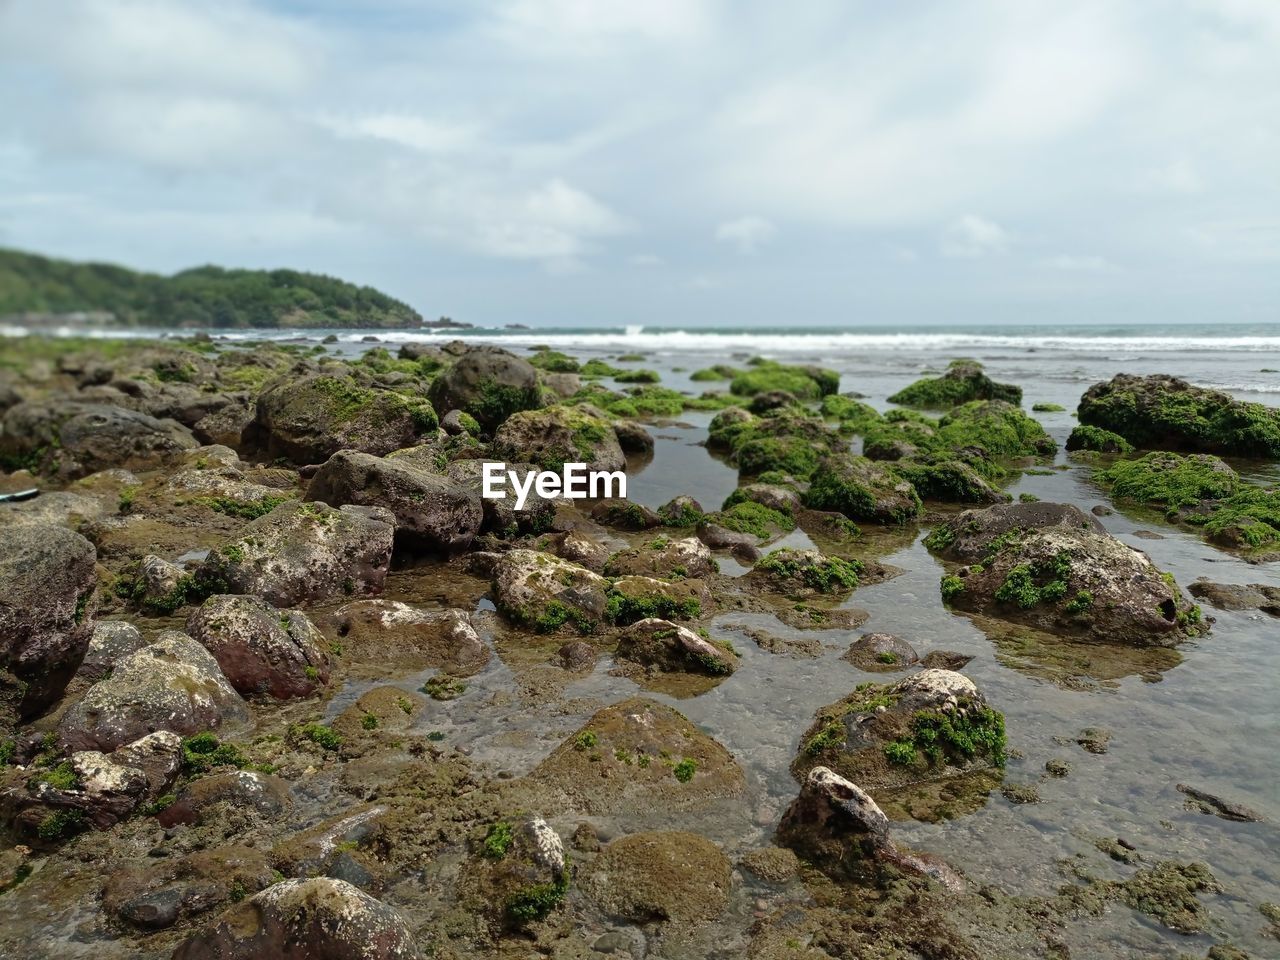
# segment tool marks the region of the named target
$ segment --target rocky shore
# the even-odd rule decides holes
[[[1035,804],[1040,786],[1071,772],[1063,760],[1032,783],[1008,775],[1021,744],[1007,704],[965,672],[971,659],[938,640],[863,631],[862,591],[889,589],[905,571],[887,558],[920,539],[944,572],[926,600],[1004,643],[1011,630],[1048,650],[1135,658],[1212,640],[1211,620],[1194,601],[1275,614],[1275,588],[1185,584],[1080,508],[1006,493],[1026,472],[1052,470],[1059,444],[1021,405],[1023,392],[965,359],[893,395],[883,410],[845,392],[835,371],[756,358],[691,374],[703,392],[669,389],[655,370],[537,349],[528,356],[460,341],[415,343],[341,360],[318,345],[6,340],[0,375],[0,494],[38,487],[38,497],[0,501],[0,955],[37,957],[310,958],[529,957],[1066,958],[1075,929],[1122,909],[1185,945],[1184,955],[1228,960],[1250,956],[1218,935],[1214,911],[1224,885],[1192,850],[1144,851],[1102,837],[1098,864],[1064,860],[1049,893],[981,877],[903,838],[917,828],[939,831],[993,802]],[[1152,508],[1244,561],[1266,562],[1280,543],[1280,493],[1246,480],[1224,458],[1274,459],[1280,447],[1280,414],[1163,377],[1120,377],[1087,390],[1067,448],[1121,507]],[[738,472],[738,488],[720,503],[531,498],[522,510],[482,496],[482,464],[619,471],[653,452],[656,432],[684,415],[706,417],[705,451]],[[792,717],[792,752],[762,774],[688,716],[763,659],[815,659],[833,642],[862,680]],[[1187,803],[1247,830],[1261,815],[1200,788],[1178,786]],[[760,807],[760,777],[792,775],[785,808]],[[484,750],[454,742],[450,732],[469,719],[491,725]],[[1264,928],[1280,909],[1236,895]],[[1078,737],[1087,754],[1107,751],[1105,730]]]

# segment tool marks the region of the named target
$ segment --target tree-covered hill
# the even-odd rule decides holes
[[[210,266],[189,269],[168,277],[100,263],[83,263],[56,259],[0,248],[0,317],[86,313],[110,313],[120,325],[144,327],[212,327],[216,328],[273,327],[417,327],[423,318],[406,304],[367,286],[360,287],[331,277],[285,269],[269,270],[226,269]]]

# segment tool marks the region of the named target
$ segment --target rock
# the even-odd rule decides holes
[[[842,700],[821,709],[801,741],[800,751],[790,770],[800,780],[816,767],[829,767],[840,776],[864,786],[884,804],[898,792],[928,782],[984,773],[976,780],[998,779],[1005,760],[1005,735],[1003,715],[989,706],[972,680],[951,670],[927,669],[891,685],[864,684]],[[909,812],[918,819],[932,819],[946,812],[933,809],[933,798],[911,796]]]
[[[307,499],[335,506],[350,504],[366,507],[385,507],[395,516],[397,540],[451,554],[466,549],[480,529],[484,516],[479,492],[403,459],[380,457],[345,449],[333,455],[317,472],[308,489]]]
[[[572,881],[561,838],[541,816],[534,815],[519,822],[501,821],[490,829],[477,856],[472,857],[465,866],[458,888],[463,906],[487,914],[497,925],[518,929],[546,918],[562,903]]]
[[[142,771],[147,780],[147,797],[154,799],[165,793],[176,777],[181,767],[182,759],[182,738],[170,731],[161,730],[119,747],[109,756],[113,762]]]
[[[676,527],[694,527],[701,522],[705,514],[702,506],[698,501],[691,497],[680,495],[657,508],[657,512],[665,525]]]
[[[175,421],[158,419],[143,413],[112,405],[61,401],[50,403],[27,401],[15,405],[5,412],[0,437],[0,456],[32,463],[45,473],[57,473],[66,477],[77,477],[115,467],[145,469],[158,466],[169,454],[198,446],[190,430]]]
[[[748,852],[739,863],[741,867],[760,879],[772,883],[784,883],[798,873],[800,868],[800,861],[790,849],[776,846],[771,846]]]
[[[632,421],[622,420],[616,420],[612,423],[620,448],[627,453],[651,453],[654,449],[654,440],[651,434],[641,425]]]
[[[143,931],[170,928],[179,920],[198,916],[270,886],[274,882],[271,865],[262,851],[240,845],[228,845],[209,850],[200,850],[184,857],[167,858],[117,870],[105,879],[102,906],[108,913]]]
[[[609,591],[606,602],[605,619],[613,625],[626,625],[648,617],[685,620],[696,619],[710,614],[712,603],[710,591],[703,581],[695,579],[669,581],[640,576],[625,576],[615,581]]]
[[[183,567],[155,555],[149,554],[139,560],[133,585],[129,594],[129,599],[138,602],[146,609],[161,612],[170,612],[166,608],[171,602],[180,607],[182,598],[182,585],[188,574]]]
[[[388,571],[395,528],[395,516],[386,508],[345,505],[337,510],[323,504],[289,502],[245,526],[233,541],[210,552],[199,573],[208,582],[226,584],[220,592],[258,595],[280,608],[339,597],[381,592]]]
[[[1110,516],[1114,514],[1114,510],[1108,506],[1102,504],[1098,504],[1091,508],[1090,513],[1097,517]]]
[[[709,424],[707,446],[709,450],[727,452],[732,450],[739,436],[751,426],[757,419],[753,414],[739,407],[728,407],[715,415]]]
[[[1022,534],[1016,530],[988,542],[982,563],[964,567],[943,579],[943,598],[953,609],[989,616],[1095,642],[1139,646],[1174,646],[1188,637],[1205,632],[1198,607],[1185,600],[1172,578],[1159,571],[1146,555],[1108,535],[1069,525],[1056,525]]]
[[[553,550],[560,558],[584,567],[595,572],[602,572],[610,554],[608,548],[578,530],[570,530],[553,542]]]
[[[208,774],[191,781],[178,793],[174,802],[159,812],[155,817],[161,825],[167,828],[177,825],[188,825],[200,822],[206,811],[218,804],[243,811],[254,811],[265,818],[277,817],[291,806],[288,783],[277,776],[246,770],[235,770]]]
[[[637,923],[669,922],[690,923],[714,921],[723,914],[727,906],[732,868],[727,857],[714,843],[699,835],[676,831],[636,832],[609,843],[591,864],[582,886],[604,912]]]
[[[541,534],[553,528],[556,520],[556,500],[540,497],[531,487],[522,509],[515,509],[515,494],[504,486],[505,498],[483,498],[484,482],[484,462],[479,460],[461,460],[449,464],[445,475],[457,485],[471,492],[481,506],[483,513],[482,530],[502,536],[518,536],[524,534]],[[507,464],[507,469],[519,472],[537,469],[533,464]]]
[[[491,432],[503,424],[512,414],[540,406],[537,372],[527,361],[499,348],[485,345],[467,346],[455,363],[433,381],[429,393],[433,405],[442,415],[458,408],[471,415],[487,432]]]
[[[603,525],[625,530],[635,531],[651,529],[663,525],[663,519],[655,512],[646,506],[624,499],[604,499],[593,505],[590,516],[593,520]]]
[[[752,502],[785,514],[793,514],[799,512],[802,506],[801,496],[792,488],[779,485],[755,482],[739,486],[725,502],[725,507],[728,508],[739,502]]]
[[[74,749],[95,749],[108,752],[160,729],[185,736],[213,729],[242,726],[250,720],[248,708],[223,675],[216,661],[201,645],[177,631],[163,631],[153,642],[116,662],[111,675],[90,687],[83,699],[65,713],[58,727],[61,738]]]
[[[995,504],[1005,502],[1008,496],[989,483],[971,464],[955,459],[931,459],[927,462],[923,459],[904,461],[897,466],[897,473],[911,483],[918,495],[927,500],[950,503]]]
[[[594,669],[597,657],[595,648],[591,644],[581,641],[573,641],[563,645],[557,652],[557,662],[565,669],[571,672],[584,672]]]
[[[871,796],[851,781],[824,766],[817,766],[810,770],[804,781],[801,792],[784,815],[778,829],[778,840],[834,877],[879,884],[898,871],[929,877],[953,892],[963,890],[964,882],[954,870],[936,857],[900,848],[891,838],[888,818]]]
[[[618,659],[632,662],[666,672],[689,672],[720,676],[732,674],[737,666],[737,656],[729,649],[717,645],[680,625],[657,618],[646,618],[633,624],[625,630],[619,641],[616,655]]]
[[[437,668],[457,677],[471,676],[483,668],[490,658],[490,652],[473,627],[468,613],[462,610],[423,610],[398,601],[380,600],[361,600],[342,605],[326,619],[325,630],[338,639],[342,652],[342,662],[347,669],[363,668],[384,677],[388,670],[406,672]]]
[[[186,624],[187,634],[213,654],[227,680],[242,695],[266,695],[279,699],[312,696],[328,681],[329,670],[328,659],[322,651],[323,637],[304,614],[297,610],[279,611],[258,597],[221,595],[211,597],[189,615]]]
[[[447,363],[448,355],[438,346],[432,343],[419,341],[409,341],[400,345],[397,356],[401,359],[414,360],[421,360],[425,359],[440,364]]]
[[[1079,423],[1109,430],[1140,448],[1209,453],[1266,459],[1280,458],[1280,411],[1262,404],[1241,402],[1222,392],[1193,386],[1181,379],[1166,375],[1140,376],[1121,373],[1109,381],[1091,386],[1081,399],[1078,411]]]
[[[925,541],[926,545],[945,559],[968,564],[983,562],[992,548],[1008,539],[1030,531],[1061,528],[1105,534],[1106,530],[1097,520],[1070,504],[1037,501],[1028,503],[1000,504],[987,509],[966,511],[950,519],[936,528]]]
[[[920,380],[887,398],[890,403],[919,408],[947,408],[977,400],[1000,400],[1019,406],[1022,399],[1022,389],[1015,385],[997,383],[986,375],[981,364],[970,360],[954,360],[942,377]]]
[[[944,669],[954,671],[960,671],[973,660],[972,656],[953,651],[937,650],[928,652],[919,662],[921,667],[928,669]]]
[[[918,655],[912,646],[904,640],[894,635],[883,633],[869,633],[863,635],[850,646],[842,658],[862,670],[872,672],[881,672],[901,670],[918,662]]]
[[[1273,616],[1280,616],[1280,587],[1266,584],[1219,584],[1202,578],[1192,582],[1187,591],[1195,597],[1205,601],[1218,609],[1230,611],[1252,610],[1256,609]]]
[[[508,417],[494,433],[493,448],[495,456],[511,461],[529,462],[549,470],[560,470],[564,463],[584,463],[586,471],[624,471],[626,461],[616,433],[607,416],[586,405],[570,407],[559,405],[538,410],[523,410]]]
[[[83,536],[59,526],[32,523],[0,529],[0,671],[8,671],[25,686],[18,709],[25,717],[40,712],[60,695],[86,655],[93,632],[96,550]]]
[[[759,415],[764,414],[787,407],[795,406],[800,404],[795,395],[785,390],[773,390],[756,394],[751,400],[748,407],[751,413]]]
[[[402,735],[409,731],[427,703],[427,699],[415,691],[406,691],[398,687],[383,685],[368,690],[333,720],[332,729],[347,741],[353,741],[363,736]]]
[[[441,426],[449,436],[461,436],[471,433],[473,429],[479,429],[474,418],[460,410],[452,410],[441,419]]]
[[[915,519],[922,509],[919,497],[910,483],[901,479],[880,464],[865,458],[844,454],[837,454],[822,459],[813,475],[810,486],[804,497],[804,504],[813,509],[839,512],[851,519],[883,524],[900,524]]]
[[[718,569],[707,546],[695,537],[672,540],[665,537],[658,537],[643,545],[618,552],[609,557],[604,567],[604,573],[609,576],[643,575],[648,576],[704,578]]]
[[[1131,452],[1134,448],[1124,437],[1098,427],[1078,424],[1072,431],[1065,444],[1067,452],[1088,451],[1111,454],[1122,454]]]
[[[1077,735],[1075,742],[1088,752],[1095,754],[1106,754],[1112,734],[1106,729],[1089,727],[1081,730]]]
[[[545,813],[572,812],[580,816],[630,818],[630,825],[642,830],[644,824],[667,823],[674,812],[704,809],[727,798],[740,796],[746,787],[744,773],[725,748],[690,723],[683,715],[669,707],[637,696],[600,710],[528,775],[548,804]]]
[[[577,373],[565,371],[559,372],[543,372],[541,376],[542,385],[549,391],[561,400],[570,398],[580,390],[582,386],[581,378]]]
[[[173,953],[173,960],[259,960],[266,957],[281,960],[417,960],[421,955],[400,914],[346,882],[330,878],[290,879],[272,885],[226,911],[212,927],[194,934]]]
[[[1226,800],[1207,792],[1179,782],[1176,789],[1190,799],[1185,803],[1188,808],[1215,815],[1223,819],[1238,822],[1262,822],[1266,819],[1255,810],[1242,804]]]
[[[860,561],[827,556],[816,550],[795,550],[785,548],[773,551],[759,561],[743,580],[748,584],[762,584],[766,589],[780,593],[792,599],[831,595],[839,597],[847,595],[855,589],[865,568]]]
[[[18,501],[0,502],[0,528],[21,525],[52,525],[80,529],[85,521],[97,521],[116,512],[116,502],[102,496],[92,496],[66,491],[43,490],[37,498]]]
[[[336,816],[325,819],[302,831],[285,838],[271,850],[271,860],[283,870],[294,875],[317,875],[325,871],[333,862],[334,854],[345,848],[354,848],[363,841],[377,834],[388,811],[385,805],[359,805]]]
[[[282,377],[268,384],[258,397],[254,420],[245,431],[244,441],[248,446],[261,448],[268,458],[284,457],[302,464],[323,462],[342,449],[380,455],[412,445],[422,436],[434,436],[439,425],[434,408],[424,400],[365,385],[352,376],[316,373],[295,377]]]
[[[497,564],[493,585],[494,602],[500,612],[512,622],[544,633],[555,632],[568,624],[583,632],[591,632],[604,619],[609,583],[605,578],[586,569],[546,553],[521,549],[507,552]]]
[[[194,422],[192,429],[194,435],[201,444],[214,444],[237,448],[241,444],[244,433],[255,421],[255,407],[246,399],[237,398],[214,412],[209,413]]]
[[[703,522],[698,525],[697,534],[700,540],[713,550],[730,550],[742,563],[754,563],[762,555],[758,547],[759,538],[749,533],[732,531],[712,522]]]

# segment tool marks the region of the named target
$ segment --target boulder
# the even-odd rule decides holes
[[[0,455],[10,460],[28,463],[44,472],[76,477],[115,467],[142,469],[158,466],[167,455],[199,445],[190,430],[173,420],[162,420],[137,411],[111,405],[65,401],[43,402],[27,401],[15,405],[5,412],[0,438]]]
[[[846,454],[837,454],[822,459],[813,474],[810,486],[804,497],[804,504],[812,509],[836,511],[851,519],[883,524],[901,524],[915,519],[921,512],[921,501],[911,483],[897,476],[881,464],[867,459]]]
[[[352,450],[344,450],[335,454],[318,469],[308,489],[307,499],[336,506],[349,505],[386,507],[395,517],[397,539],[447,554],[465,550],[479,531],[484,515],[479,491],[405,459],[379,457]]]
[[[620,448],[627,453],[636,453],[643,454],[653,452],[655,444],[653,437],[644,427],[637,423],[625,420],[616,420],[612,423]]]
[[[231,907],[209,928],[196,932],[173,953],[173,960],[258,960],[268,957],[278,960],[417,960],[421,955],[403,919],[396,911],[343,880],[320,878],[284,880]]]
[[[599,501],[592,508],[590,513],[591,519],[602,525],[624,530],[633,531],[652,529],[663,525],[663,518],[647,506],[625,499],[611,498]]]
[[[280,608],[335,598],[381,592],[389,568],[396,518],[387,508],[345,505],[338,509],[316,502],[288,502],[246,525],[231,542],[210,552],[198,574],[207,582],[225,585],[220,592],[258,595]]]
[[[593,632],[604,617],[610,583],[605,578],[582,567],[546,553],[522,549],[509,551],[498,561],[493,582],[494,602],[500,612],[514,623],[542,632],[555,632],[568,625],[584,633]]]
[[[472,416],[487,433],[501,426],[513,413],[540,407],[540,394],[536,369],[525,360],[493,345],[468,346],[454,363],[433,381],[429,393],[433,405],[442,415],[454,410],[461,410]]]
[[[1280,458],[1280,410],[1257,403],[1239,401],[1223,392],[1194,386],[1179,378],[1161,374],[1146,376],[1120,374],[1108,381],[1091,386],[1082,397],[1077,411],[1080,424],[1098,427],[1118,435],[1139,448],[1209,453],[1266,459]]]
[[[200,850],[183,857],[170,857],[116,870],[105,879],[102,905],[107,913],[134,927],[148,931],[164,929],[262,890],[274,883],[272,867],[265,853],[247,846],[232,844],[209,850]]]
[[[364,384],[351,375],[317,373],[296,377],[282,377],[270,383],[258,397],[254,420],[244,432],[246,445],[260,448],[269,458],[282,457],[304,464],[323,462],[341,449],[381,455],[412,445],[422,436],[435,436],[439,424],[435,411],[426,400]]]
[[[694,498],[680,494],[658,508],[657,512],[665,525],[676,527],[695,527],[702,520],[705,515],[702,505]]]
[[[94,626],[88,649],[76,676],[92,683],[104,678],[113,668],[117,661],[133,653],[145,645],[142,635],[136,627],[124,621],[98,621]]]
[[[446,476],[459,487],[470,492],[481,506],[483,513],[482,530],[502,536],[513,536],[544,533],[554,526],[556,514],[556,500],[540,497],[531,487],[521,509],[515,509],[515,493],[504,485],[505,498],[483,498],[484,480],[484,462],[479,460],[461,460],[451,463],[446,469]],[[507,463],[507,469],[518,472],[537,469],[533,464]]]
[[[941,377],[919,380],[888,398],[888,402],[912,407],[940,409],[955,406],[976,400],[999,400],[1018,405],[1022,399],[1022,389],[1015,385],[997,383],[985,374],[981,363],[969,360],[955,360]]]
[[[872,672],[885,672],[901,670],[918,662],[919,658],[913,647],[903,639],[894,635],[885,633],[866,633],[852,643],[842,658],[862,670]]]
[[[518,929],[546,918],[563,902],[572,878],[561,837],[541,816],[535,815],[517,820],[503,820],[490,827],[475,856],[465,865],[459,888],[465,906],[485,913],[498,928]]]
[[[360,666],[372,669],[383,677],[390,668],[397,671],[418,671],[435,667],[459,677],[474,675],[489,661],[490,652],[472,625],[469,614],[462,610],[425,610],[397,601],[370,599],[343,604],[327,618],[326,631],[335,636],[342,649],[342,662],[346,667]]]
[[[0,528],[0,670],[8,671],[25,686],[18,709],[29,716],[48,706],[60,695],[86,655],[93,631],[96,552],[92,544],[78,533],[56,525],[34,524]]]
[[[185,736],[208,730],[244,726],[250,717],[246,704],[226,680],[214,658],[203,647],[182,633],[164,630],[153,642],[118,661],[109,676],[90,687],[83,699],[65,713],[58,727],[61,739],[75,749],[109,751],[156,731],[166,730]]]
[[[627,464],[615,430],[605,414],[586,405],[572,407],[557,405],[537,410],[523,410],[505,419],[494,435],[493,450],[495,456],[511,461],[528,462],[549,470],[560,470],[565,463],[584,463],[588,471],[623,471]]]
[[[209,598],[187,617],[186,633],[213,654],[227,680],[242,696],[265,695],[280,699],[311,696],[328,682],[329,662],[322,650],[323,637],[301,610],[278,611],[264,600],[250,596],[218,595]]]
[[[689,672],[720,676],[732,674],[737,666],[737,655],[729,648],[713,643],[683,626],[657,618],[647,618],[630,625],[619,639],[616,655],[619,660],[629,661],[664,672]]]
[[[247,770],[232,770],[212,773],[190,781],[179,791],[175,800],[156,815],[157,821],[166,828],[199,823],[206,812],[217,805],[222,805],[242,811],[252,811],[264,818],[277,818],[291,806],[289,784],[278,776]]]
[[[658,537],[640,546],[620,551],[610,556],[604,566],[604,575],[613,577],[632,575],[702,578],[716,571],[717,567],[708,547],[696,537],[677,539]]]
[[[705,923],[717,920],[727,908],[732,873],[730,861],[715,843],[697,834],[679,831],[636,832],[608,843],[590,867],[582,886],[605,913],[635,923],[649,924],[654,922]]]
[[[1161,572],[1145,554],[1108,535],[1077,527],[1056,525],[1024,533],[1014,531],[988,543],[981,562],[966,566],[942,578],[943,599],[955,610],[979,614],[1100,643],[1168,647],[1206,631],[1199,608],[1184,598],[1172,576]]]
[[[1105,527],[1093,516],[1070,504],[1037,501],[995,505],[988,509],[966,511],[938,526],[925,540],[925,545],[945,559],[959,563],[978,563],[984,561],[994,544],[996,549],[1008,540],[1033,531],[1057,528],[1085,531],[1101,535],[1106,533]]]

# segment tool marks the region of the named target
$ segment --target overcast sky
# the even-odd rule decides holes
[[[1277,0],[921,2],[642,0],[156,2],[152,0],[0,0],[0,245],[168,272],[201,263],[311,269],[378,286],[424,313],[483,323],[671,325],[1280,321],[1280,4]]]

